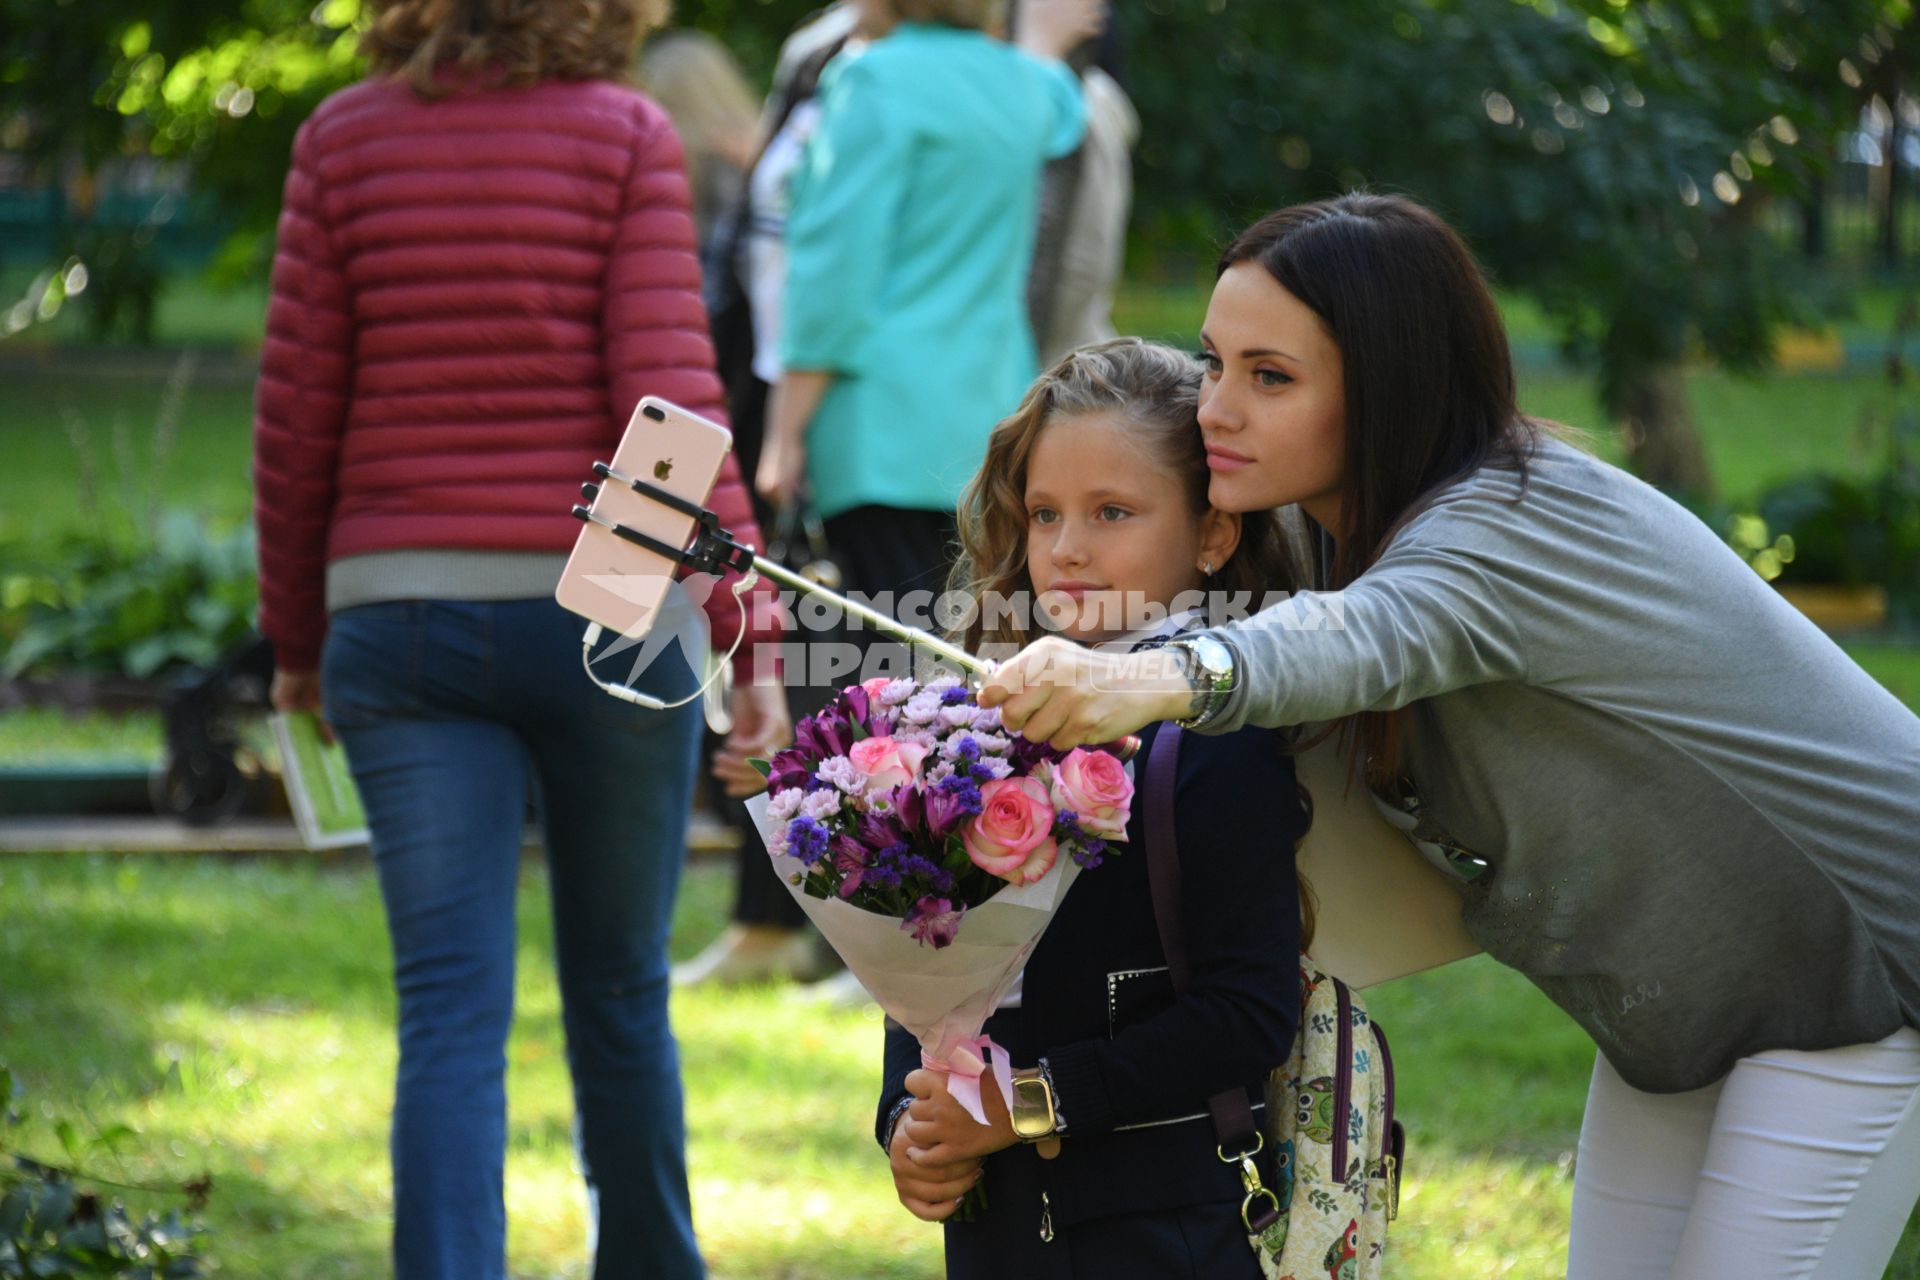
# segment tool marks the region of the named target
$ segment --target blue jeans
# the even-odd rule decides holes
[[[538,798],[545,836],[564,1027],[576,1109],[575,1136],[595,1213],[595,1280],[704,1275],[692,1232],[679,1061],[668,1019],[667,935],[682,859],[701,722],[699,703],[667,712],[644,711],[593,689],[579,667],[583,623],[549,599],[492,602],[404,601],[350,607],[334,615],[321,666],[326,717],[342,739],[366,809],[393,945],[399,1004],[399,1069],[392,1133],[396,1271],[401,1280],[505,1280],[506,1048],[514,995],[515,903],[523,822],[531,796]],[[631,684],[670,700],[692,691],[692,675],[679,650],[670,648]],[[627,664],[610,659],[602,676],[625,678]]]

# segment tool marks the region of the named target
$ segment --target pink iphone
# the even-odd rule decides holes
[[[640,402],[611,461],[612,475],[601,479],[589,511],[679,549],[693,537],[694,518],[632,489],[629,481],[640,480],[704,507],[732,441],[727,429],[665,400],[649,396]],[[619,537],[598,522],[585,523],[554,594],[557,601],[571,611],[631,638],[642,637],[653,625],[668,588],[679,570],[678,563]]]

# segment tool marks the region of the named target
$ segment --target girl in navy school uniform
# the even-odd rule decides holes
[[[1244,1089],[1256,1122],[1262,1119],[1263,1078],[1286,1059],[1296,1032],[1302,899],[1292,854],[1309,821],[1284,740],[1270,731],[1184,736],[1178,761],[1174,808],[1192,990],[1176,997],[1155,921],[1143,831],[1146,762],[1163,723],[1142,730],[1129,839],[1077,879],[1027,964],[1022,980],[985,1027],[1019,1073],[1038,1072],[1052,1089],[1054,1132],[1036,1143],[1019,1140],[997,1088],[982,1089],[989,1125],[976,1124],[947,1093],[944,1075],[922,1069],[916,1039],[890,1022],[876,1132],[907,1210],[945,1225],[948,1277],[1260,1278],[1241,1218],[1240,1166],[1222,1162],[1207,1100],[1226,1089]],[[1287,582],[1289,561],[1270,513],[1225,514],[1207,504],[1208,468],[1195,417],[1201,370],[1191,356],[1137,339],[1120,339],[1068,354],[1032,387],[1019,410],[995,428],[983,467],[962,499],[957,581],[984,604],[991,593],[1029,594],[1082,643],[1144,648],[1206,623],[1203,593],[1246,593],[1247,609]],[[1005,627],[985,609],[963,636],[968,649],[1017,648],[1032,638],[1019,609]],[[985,1207],[961,1222],[954,1213],[975,1181],[984,1181]],[[1146,605],[1168,614],[1157,627],[1115,610]],[[1276,1185],[1270,1150],[1257,1157],[1265,1185]]]

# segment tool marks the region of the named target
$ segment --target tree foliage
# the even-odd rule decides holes
[[[1813,295],[1800,262],[1754,216],[1764,199],[1797,195],[1824,164],[1835,132],[1851,124],[1863,75],[1894,54],[1911,12],[1905,0],[1345,0],[1339,5],[1254,0],[1149,0],[1123,9],[1133,79],[1147,128],[1140,159],[1141,209],[1164,237],[1201,242],[1278,205],[1362,186],[1414,194],[1448,215],[1502,282],[1531,294],[1556,322],[1570,353],[1596,366],[1606,407],[1620,412],[1640,385],[1698,345],[1735,371],[1763,366],[1778,325],[1808,319]]]
[[[1570,353],[1598,369],[1603,401],[1616,413],[1694,346],[1736,371],[1764,365],[1777,326],[1809,318],[1815,295],[1797,258],[1761,225],[1756,205],[1802,192],[1879,73],[1899,63],[1912,0],[1246,0],[1117,0],[1130,86],[1145,122],[1138,164],[1137,225],[1146,244],[1203,249],[1269,208],[1362,185],[1414,193],[1453,219],[1501,281],[1534,296],[1556,323]],[[257,266],[265,255],[293,129],[322,96],[360,73],[354,49],[358,0],[0,0],[0,110],[15,149],[90,163],[135,152],[188,159],[238,233],[231,260]],[[682,0],[678,19],[719,35],[763,78],[778,44],[814,0]]]

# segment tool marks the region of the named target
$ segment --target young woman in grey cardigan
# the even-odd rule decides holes
[[[1920,721],[1674,502],[1518,414],[1505,332],[1470,254],[1438,217],[1404,198],[1353,195],[1268,216],[1225,253],[1203,333],[1209,370],[1200,416],[1213,470],[1209,499],[1229,512],[1296,503],[1318,542],[1321,587],[1173,647],[1162,676],[1045,639],[1006,664],[981,697],[1027,736],[1065,745],[1110,740],[1162,717],[1193,717],[1203,733],[1341,720],[1375,794],[1417,817],[1416,838],[1457,879],[1467,926],[1491,955],[1521,971],[1585,1028],[1600,1047],[1577,1162],[1569,1274],[1574,1279],[1879,1277],[1920,1190]]]

